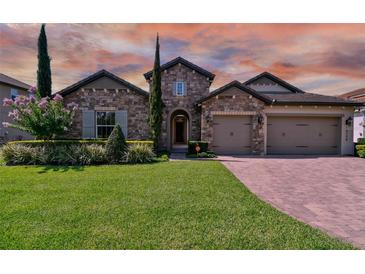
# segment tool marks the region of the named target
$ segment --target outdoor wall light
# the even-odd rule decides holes
[[[345,123],[347,126],[351,126],[352,124],[353,118],[351,116],[347,119],[346,119]]]
[[[262,125],[264,122],[264,118],[262,114],[258,114],[257,118],[258,124]]]

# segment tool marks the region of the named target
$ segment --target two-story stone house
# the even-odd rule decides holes
[[[329,96],[307,93],[269,73],[265,72],[245,82],[234,81],[210,92],[210,87],[214,79],[214,74],[180,57],[179,57],[161,66],[162,78],[162,97],[164,105],[161,139],[161,149],[173,150],[186,148],[187,140],[204,140],[209,142],[210,149],[219,153],[245,154],[353,154],[352,129],[353,108],[361,103]],[[108,136],[115,124],[119,122],[127,139],[149,139],[149,129],[147,121],[149,104],[148,99],[149,93],[109,72],[102,70],[58,92],[65,97],[65,103],[76,102],[80,107],[76,115],[73,127],[69,135],[74,138],[103,138]],[[151,71],[143,75],[150,84],[152,75]]]

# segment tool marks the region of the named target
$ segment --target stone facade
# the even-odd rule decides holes
[[[65,96],[64,98],[65,104],[76,102],[80,108],[76,113],[72,128],[67,137],[74,138],[82,138],[82,110],[109,111],[126,110],[128,114],[128,134],[127,138],[134,140],[144,140],[149,139],[149,127],[147,122],[148,114],[148,96],[139,93],[130,89],[118,82],[106,77],[102,77]]]
[[[231,115],[241,115],[245,112],[251,116],[252,126],[251,153],[254,154],[265,154],[265,134],[263,124],[258,120],[264,121],[264,116],[263,111],[265,106],[264,102],[255,98],[249,94],[235,87],[231,87],[222,93],[203,102],[201,108],[201,140],[208,141],[211,148],[213,140],[213,128],[214,112],[219,112],[220,115],[230,114]]]
[[[181,64],[178,64],[163,71],[162,70],[161,81],[162,97],[164,104],[163,118],[161,134],[161,149],[171,149],[171,120],[175,111],[182,110],[187,113],[189,121],[189,127],[190,127],[188,139],[191,140],[200,140],[201,134],[200,130],[201,126],[201,115],[200,108],[196,107],[196,102],[203,97],[207,96],[209,93],[209,88],[211,83],[209,78]],[[174,85],[176,81],[181,81],[185,82],[186,88],[185,96],[176,96],[174,93]]]

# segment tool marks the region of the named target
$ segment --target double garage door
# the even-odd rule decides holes
[[[340,119],[337,117],[309,117],[268,116],[267,123],[267,154],[272,154],[325,155],[340,154],[340,138],[341,130]],[[219,154],[251,154],[252,127],[252,116],[221,116],[214,116],[213,127],[213,150]]]
[[[339,117],[292,117],[268,116],[267,133],[267,154],[286,154],[331,155],[340,153],[340,135],[341,129]]]

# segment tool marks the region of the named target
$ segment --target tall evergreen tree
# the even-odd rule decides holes
[[[38,59],[37,82],[37,87],[41,97],[51,96],[51,88],[52,84],[51,75],[50,58],[48,54],[47,41],[47,39],[45,29],[45,24],[42,24],[38,40]]]
[[[157,33],[155,57],[154,65],[152,75],[152,86],[150,91],[149,102],[149,119],[148,119],[151,132],[151,136],[154,142],[155,149],[157,149],[161,130],[162,119],[163,103],[162,101],[161,82],[160,57],[159,48],[160,47],[159,42],[159,37]]]

